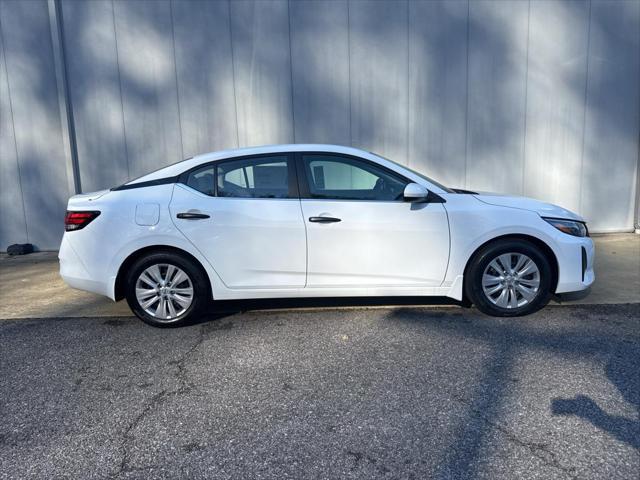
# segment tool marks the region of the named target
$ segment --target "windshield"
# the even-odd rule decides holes
[[[371,152],[372,154],[384,159],[409,171],[423,179],[435,185],[443,190],[448,193],[456,193],[452,188],[447,187],[427,176],[417,171],[406,166],[375,153]]]

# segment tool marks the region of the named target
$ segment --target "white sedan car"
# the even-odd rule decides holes
[[[126,298],[135,315],[155,327],[182,324],[200,315],[211,300],[307,297],[367,296],[444,296],[469,304],[492,316],[516,316],[530,313],[544,306],[553,294],[585,290],[592,284],[594,249],[583,218],[560,207],[527,198],[452,190],[417,172],[372,153],[348,147],[324,145],[280,145],[204,154],[169,166],[110,190],[73,196],[68,203],[64,235],[59,253],[61,277],[72,287],[105,295],[114,300]]]

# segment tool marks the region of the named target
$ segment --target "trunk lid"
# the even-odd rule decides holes
[[[68,202],[68,209],[72,209],[74,207],[90,207],[94,201],[100,198],[110,192],[110,190],[107,189],[99,191],[94,192],[79,194],[75,195],[70,198]]]

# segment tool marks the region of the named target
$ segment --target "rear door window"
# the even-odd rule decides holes
[[[275,155],[273,156],[263,156],[254,158],[225,161],[217,164],[217,195],[221,197],[254,198],[289,198],[289,161],[287,155]]]
[[[191,172],[187,177],[186,184],[190,187],[204,194],[211,196],[215,196],[214,165],[209,165]]]

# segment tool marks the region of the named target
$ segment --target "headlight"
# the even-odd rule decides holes
[[[573,236],[582,237],[586,237],[589,235],[588,230],[585,223],[577,221],[568,220],[552,218],[543,218],[544,220],[559,230],[565,233]]]

